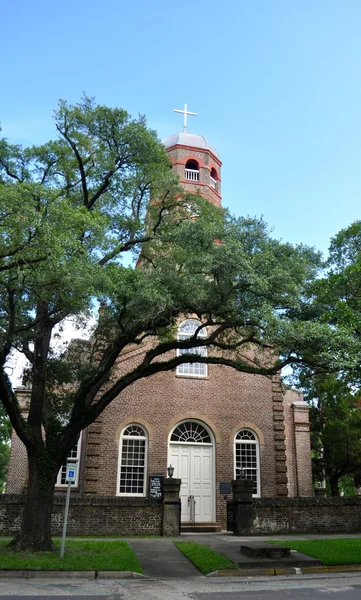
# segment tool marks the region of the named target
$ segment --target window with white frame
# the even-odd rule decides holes
[[[76,474],[76,480],[71,482],[71,485],[78,486],[79,472],[80,457],[81,441],[82,434],[81,433],[77,441],[68,452],[67,459],[62,465],[58,473],[57,479],[56,486],[60,487],[67,486],[66,478],[67,466],[67,462],[69,462],[77,465]]]
[[[180,324],[178,331],[178,340],[186,340],[193,336],[199,328],[196,338],[199,339],[207,337],[207,331],[205,327],[201,327],[201,323],[195,319],[187,319]],[[207,377],[207,364],[194,362],[195,363],[184,363],[177,366],[177,375],[181,375],[195,377]],[[199,355],[203,357],[207,356],[207,348],[204,346],[200,346],[188,349],[178,349],[177,354],[179,356],[190,353]]]
[[[147,434],[144,428],[138,424],[129,424],[123,431],[120,438],[117,495],[130,496],[144,496],[146,492],[146,472],[147,450]]]
[[[260,476],[259,453],[259,444],[258,439],[255,433],[248,429],[242,429],[235,435],[235,478],[238,479],[243,478],[253,480],[253,496],[258,497],[260,496]]]

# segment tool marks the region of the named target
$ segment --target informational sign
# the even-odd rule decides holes
[[[150,498],[156,498],[161,499],[162,497],[162,480],[164,479],[164,475],[162,474],[152,474],[149,478],[149,494]]]
[[[232,494],[232,487],[231,482],[220,482],[220,493],[224,495],[228,495]]]
[[[75,463],[67,463],[66,477],[66,481],[67,483],[76,481],[77,468],[77,464]]]

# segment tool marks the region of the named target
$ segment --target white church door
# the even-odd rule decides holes
[[[174,477],[182,479],[180,494],[182,507],[181,514],[182,523],[199,523],[214,522],[214,499],[215,495],[214,482],[214,449],[211,435],[204,425],[196,421],[186,421],[176,426],[170,436],[168,464],[174,466]]]

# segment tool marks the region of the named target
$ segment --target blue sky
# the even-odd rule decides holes
[[[222,177],[223,204],[237,215],[263,215],[276,237],[294,243],[303,242],[326,252],[330,237],[360,217],[361,172],[361,4],[359,0],[209,0],[185,3],[161,0],[124,2],[120,0],[47,2],[19,0],[3,4],[0,26],[0,49],[2,57],[0,84],[0,119],[4,136],[17,143],[31,144],[44,141],[55,135],[52,114],[59,97],[76,103],[84,91],[101,103],[126,108],[132,115],[145,114],[149,124],[163,138],[182,129],[182,116],[172,112],[187,102],[189,110],[199,113],[189,119],[188,131],[203,134],[218,151],[223,162]]]

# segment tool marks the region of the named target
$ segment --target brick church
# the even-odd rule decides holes
[[[174,371],[161,373],[137,382],[122,393],[82,435],[68,457],[78,465],[77,477],[72,493],[82,497],[93,495],[104,497],[124,496],[149,497],[150,477],[155,474],[166,474],[168,465],[174,466],[174,477],[181,478],[182,524],[202,524],[212,529],[226,527],[226,483],[241,476],[253,480],[253,497],[285,497],[312,496],[312,486],[308,406],[297,391],[284,389],[278,376],[258,376],[238,372],[226,366],[185,363]],[[186,130],[169,137],[163,141],[175,171],[186,190],[197,190],[214,205],[221,206],[221,161],[217,152],[202,135],[188,134]],[[27,473],[25,448],[14,433],[6,489],[6,493],[22,493],[26,484]],[[117,367],[120,374],[134,367],[144,349],[138,347],[120,355]],[[188,337],[199,324],[195,319],[187,318],[179,323],[179,337]],[[59,472],[57,488],[60,493],[66,488],[65,467]],[[18,389],[19,400],[26,397],[26,390]]]

